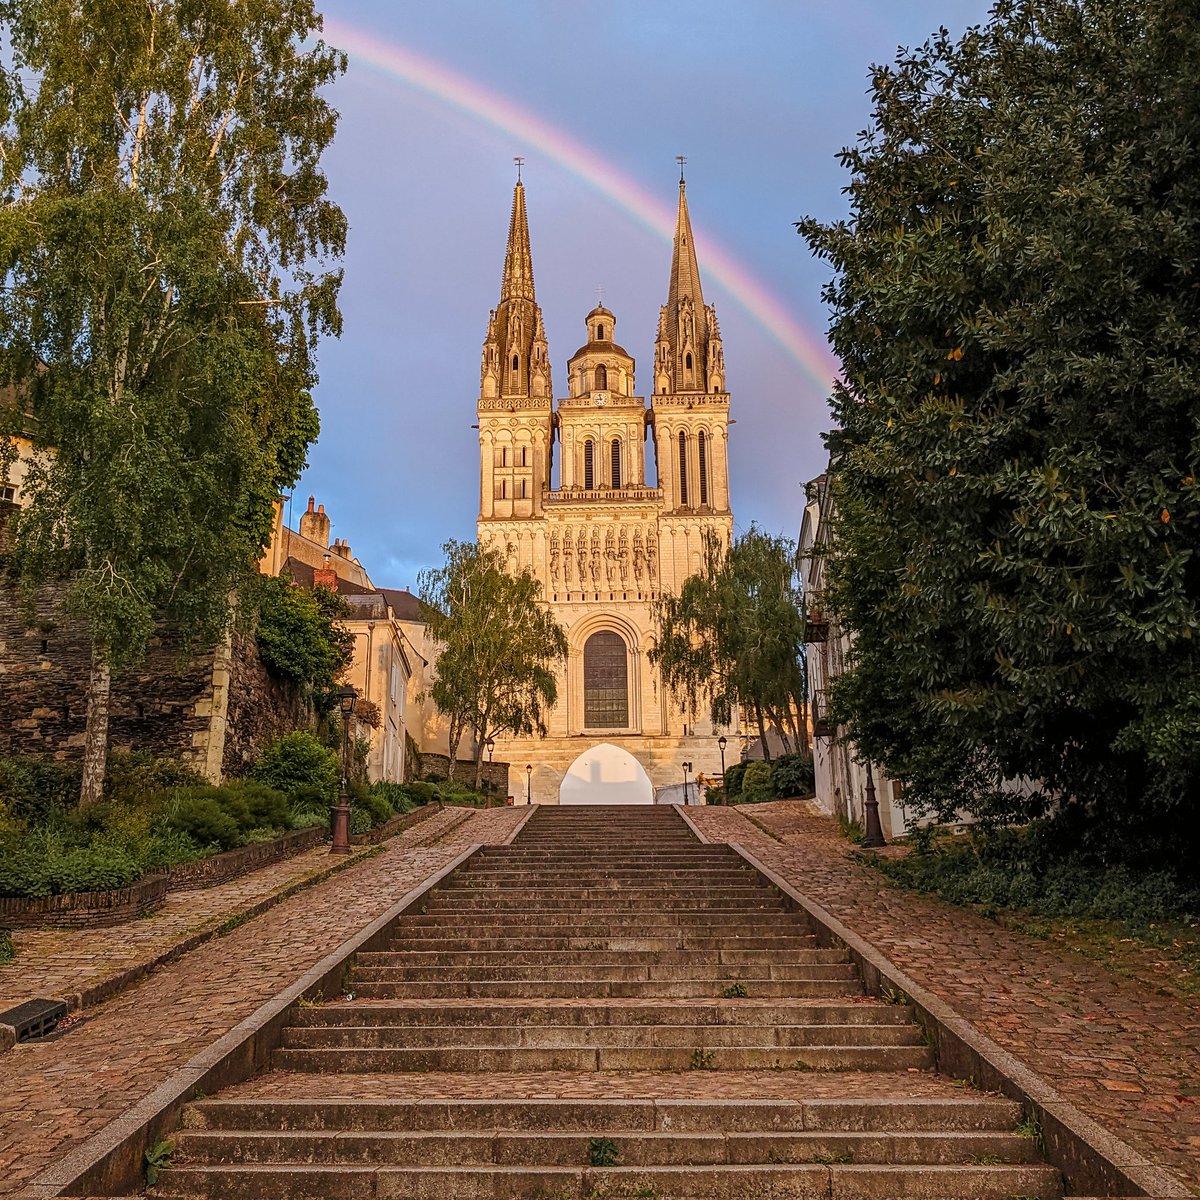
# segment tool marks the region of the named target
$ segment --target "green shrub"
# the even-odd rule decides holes
[[[372,793],[381,797],[389,803],[394,813],[403,813],[411,810],[414,806],[414,802],[405,784],[388,781],[379,781],[369,785]]]
[[[778,798],[788,798],[809,795],[814,789],[815,780],[813,758],[806,754],[793,754],[780,757],[773,763],[772,780],[774,795]]]
[[[78,804],[81,781],[81,770],[77,764],[46,762],[31,758],[10,757],[0,759],[0,801],[15,820],[35,824],[41,824],[75,808]]]
[[[364,811],[369,815],[372,826],[382,824],[395,814],[391,805],[384,796],[375,793],[365,784],[355,780],[350,786],[351,809]]]
[[[329,809],[322,811],[306,810],[293,814],[293,828],[298,830],[322,827],[328,827],[330,823]]]
[[[226,784],[221,790],[228,799],[225,803],[230,812],[234,812],[233,804],[237,803],[239,812],[243,811],[247,814],[245,828],[286,830],[292,827],[292,814],[287,800],[282,793],[260,782],[252,780],[238,780]]]
[[[318,788],[329,806],[336,801],[340,777],[340,766],[337,754],[323,745],[312,733],[297,730],[287,734],[267,747],[253,769],[252,777],[291,798],[305,788]]]
[[[286,577],[262,578],[256,585],[259,615],[256,639],[262,661],[272,673],[318,692],[328,692],[334,687],[337,677],[350,662],[353,650],[353,638],[339,620],[350,612],[346,602],[328,587],[317,587],[311,590],[295,587]]]
[[[16,956],[15,948],[13,943],[11,931],[0,927],[0,966],[6,965],[14,960]]]
[[[727,767],[724,776],[724,786],[730,801],[741,796],[743,781],[748,763],[740,762]]]
[[[147,752],[139,751],[129,752],[111,751],[108,756],[104,789],[105,798],[114,802],[138,804],[147,796],[181,787],[200,786],[206,783],[204,776],[191,767],[174,759],[154,757]]]
[[[6,856],[0,864],[0,895],[35,898],[81,891],[98,891],[126,886],[144,875],[142,867],[125,851],[116,846],[100,843],[92,846],[54,849],[48,854],[45,846],[38,848],[32,841]]]
[[[350,820],[350,834],[366,834],[372,827],[372,821],[370,813],[364,809],[351,809]]]
[[[759,760],[747,764],[742,780],[741,793],[741,801],[749,803],[758,803],[774,799],[773,776],[772,764]]]
[[[412,807],[420,807],[438,800],[438,794],[434,785],[428,782],[413,780],[402,785],[404,793],[409,797]]]
[[[210,787],[181,789],[176,793],[175,802],[167,822],[169,827],[182,833],[203,850],[215,846],[223,850],[229,850],[241,844],[243,828],[222,802],[221,789]]]

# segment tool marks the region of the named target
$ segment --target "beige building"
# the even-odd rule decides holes
[[[721,732],[666,693],[648,657],[654,630],[652,604],[662,592],[675,592],[700,565],[706,532],[728,545],[732,537],[727,448],[729,405],[720,332],[714,308],[705,301],[682,180],[667,298],[658,323],[649,400],[636,392],[634,358],[617,342],[614,313],[599,305],[585,317],[586,340],[567,362],[567,394],[555,401],[542,313],[536,299],[524,187],[516,184],[499,304],[490,314],[483,350],[478,417],[480,460],[479,542],[506,553],[510,570],[531,569],[570,644],[546,738],[498,738],[494,755],[512,763],[509,790],[519,800],[555,803],[581,793],[580,782],[623,783],[605,797],[650,800],[657,790],[682,784],[684,771],[720,774],[721,758],[716,738]]]

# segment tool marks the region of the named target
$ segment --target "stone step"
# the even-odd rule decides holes
[[[814,935],[717,938],[674,934],[654,937],[584,935],[575,937],[532,937],[510,936],[475,937],[450,936],[444,931],[429,930],[425,935],[411,930],[402,937],[393,937],[388,945],[393,952],[457,951],[472,952],[544,952],[572,950],[647,951],[685,950],[690,951],[724,950],[731,947],[738,950],[771,950],[784,951],[817,947]]]
[[[580,1003],[555,1005],[514,1003],[410,1004],[358,1001],[297,1008],[291,1015],[291,1027],[350,1026],[519,1026],[570,1025],[578,1027],[685,1024],[699,1027],[814,1025],[912,1026],[912,1010],[907,1007],[877,1003],[831,1003],[820,1000],[796,1003],[734,999],[690,1003]]]
[[[271,1059],[276,1070],[317,1072],[325,1074],[358,1073],[387,1074],[413,1072],[642,1071],[712,1070],[889,1071],[926,1070],[933,1067],[932,1050],[926,1046],[824,1045],[780,1046],[605,1047],[590,1039],[585,1043],[547,1047],[494,1047],[469,1043],[470,1031],[463,1031],[463,1045],[424,1047],[332,1047],[278,1048]]]
[[[353,972],[354,983],[411,981],[429,983],[475,981],[570,980],[659,981],[718,980],[723,982],[773,980],[857,980],[857,969],[843,953],[841,962],[779,963],[771,956],[757,963],[654,962],[638,963],[593,961],[585,952],[579,952],[578,961],[560,964],[546,963],[507,964],[501,961],[484,966],[382,965],[355,965]]]
[[[1037,1165],[879,1166],[827,1165],[762,1166],[555,1168],[519,1166],[451,1167],[339,1167],[312,1165],[266,1166],[244,1164],[235,1166],[175,1167],[160,1174],[156,1195],[210,1198],[214,1200],[383,1200],[523,1200],[539,1197],[555,1200],[590,1200],[595,1197],[652,1197],[656,1200],[746,1200],[750,1197],[826,1200],[878,1200],[882,1197],[918,1197],[922,1200],[1010,1200],[1014,1197],[1057,1200],[1062,1196],[1061,1175],[1051,1168]]]
[[[600,1048],[792,1047],[799,1046],[909,1046],[922,1044],[920,1029],[913,1024],[856,1024],[734,1025],[645,1024],[589,1026],[550,1023],[518,1026],[500,1024],[476,1025],[466,1029],[444,1025],[371,1025],[290,1026],[283,1031],[282,1047],[289,1049],[322,1048],[396,1049],[470,1045],[500,1048],[579,1048],[586,1037],[586,1046]]]
[[[708,999],[718,997],[733,984],[733,980],[650,980],[628,981],[593,979],[565,980],[530,979],[515,981],[488,980],[423,982],[399,981],[357,981],[353,984],[355,995],[365,999],[395,999],[440,998],[444,999],[569,998]],[[759,980],[742,984],[753,998],[805,998],[840,997],[862,993],[861,982],[855,978],[846,980],[824,979]]]
[[[648,912],[699,914],[714,912],[750,916],[761,913],[788,912],[782,896],[764,892],[760,898],[689,896],[672,893],[653,898],[624,897],[619,893],[608,893],[590,898],[573,898],[545,896],[539,893],[492,898],[485,892],[473,893],[467,888],[453,894],[432,892],[423,904],[428,912],[449,911],[467,913],[524,913],[532,915],[547,913],[584,913],[597,921],[609,916],[644,914]]]
[[[498,914],[483,912],[476,914],[470,925],[463,925],[456,914],[444,910],[423,912],[418,911],[400,917],[394,927],[398,935],[411,928],[454,928],[471,935],[486,936],[488,930],[511,931],[533,927],[548,931],[554,936],[606,936],[611,933],[630,931],[651,935],[661,931],[667,934],[694,933],[704,936],[734,938],[740,934],[791,933],[806,935],[812,930],[804,915],[786,910],[743,915],[716,910],[710,911],[636,914],[628,912],[607,913],[603,926],[597,926],[590,914],[577,912],[515,913]]]
[[[738,948],[705,950],[612,950],[601,948],[546,950],[398,950],[360,952],[355,958],[355,971],[365,968],[387,968],[458,967],[603,965],[621,966],[666,965],[691,966],[733,964],[775,966],[844,963],[849,961],[847,951],[807,947],[785,950],[758,950]]]
[[[514,1131],[544,1130],[595,1133],[607,1130],[743,1133],[820,1131],[882,1133],[1013,1131],[1022,1115],[1018,1103],[1001,1098],[961,1092],[949,1099],[855,1098],[779,1100],[607,1099],[473,1099],[206,1099],[189,1104],[183,1117],[186,1128],[263,1130],[438,1131],[477,1130]]]
[[[563,871],[556,870],[529,874],[518,872],[470,872],[452,876],[438,885],[435,891],[444,892],[485,890],[498,892],[519,891],[524,894],[549,892],[626,889],[636,892],[682,892],[735,890],[748,892],[771,890],[771,886],[767,881],[739,872],[722,873],[677,871],[656,873],[614,873]]]
[[[590,1137],[586,1131],[501,1132],[493,1130],[441,1132],[264,1131],[231,1129],[186,1131],[176,1139],[175,1157],[189,1166],[242,1163],[271,1164],[288,1163],[433,1166],[523,1165],[578,1167],[588,1162]],[[993,1165],[1032,1163],[1037,1148],[1031,1139],[1000,1132],[873,1133],[805,1132],[684,1133],[676,1131],[650,1132],[604,1127],[604,1135],[614,1144],[620,1166],[695,1166],[749,1164],[915,1164],[938,1165],[969,1164],[987,1158]]]

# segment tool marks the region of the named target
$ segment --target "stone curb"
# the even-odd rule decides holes
[[[261,915],[300,892],[324,882],[336,874],[384,852],[383,843],[361,847],[351,854],[263,898],[247,908],[236,910],[219,923],[189,936],[146,959],[75,992],[50,998],[65,1001],[70,1013],[91,1007],[111,998],[159,968],[171,963],[204,944]],[[0,1055],[16,1045],[16,1030],[0,1022]],[[464,814],[444,829],[443,834],[453,831],[472,815],[474,810],[459,810]],[[396,836],[423,822],[423,818],[395,831]],[[426,843],[417,841],[413,848],[422,848]],[[263,866],[278,865],[279,860]],[[414,812],[424,812],[424,807]]]
[[[281,1036],[291,1009],[303,995],[332,998],[341,993],[346,962],[359,952],[385,942],[389,925],[480,849],[480,845],[471,845],[338,947],[206,1049],[172,1072],[159,1086],[95,1134],[36,1175],[22,1194],[32,1200],[46,1200],[60,1196],[113,1195],[140,1188],[144,1151],[176,1130],[183,1107],[200,1094],[210,1094],[245,1080],[266,1065]]]
[[[537,810],[537,805],[530,805],[520,821],[515,826],[509,835],[502,844],[505,845],[511,845]]]
[[[923,987],[820,905],[813,902],[737,842],[729,842],[731,848],[797,904],[812,919],[819,942],[844,945],[861,972],[867,993],[879,996],[886,990],[906,997],[933,1046],[938,1070],[949,1077],[968,1080],[973,1087],[1000,1092],[1018,1101],[1040,1122],[1045,1158],[1063,1172],[1068,1194],[1083,1196],[1131,1195],[1170,1198],[1193,1196],[1187,1188],[1067,1101],[1045,1080],[958,1014],[949,1004]],[[703,841],[709,841],[689,822]]]

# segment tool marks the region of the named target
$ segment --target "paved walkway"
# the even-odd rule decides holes
[[[896,889],[877,871],[854,862],[832,819],[816,815],[805,802],[778,802],[745,809],[782,842],[756,828],[738,808],[689,808],[689,814],[711,842],[737,841],[808,897],[820,904],[914,978],[1043,1077],[1078,1108],[1121,1137],[1154,1162],[1173,1170],[1200,1195],[1200,1004],[1123,979],[1070,951],[1012,931],[940,899]]]
[[[286,900],[255,919],[181,957],[86,1014],[80,1026],[49,1042],[18,1045],[0,1060],[0,1196],[16,1193],[46,1164],[99,1129],[157,1086],[165,1076],[227,1031],[472,843],[502,843],[526,811],[522,808],[479,811],[457,827],[455,809],[434,816],[387,843],[383,851]],[[441,830],[445,840],[429,841]],[[131,931],[141,922],[119,927]]]

